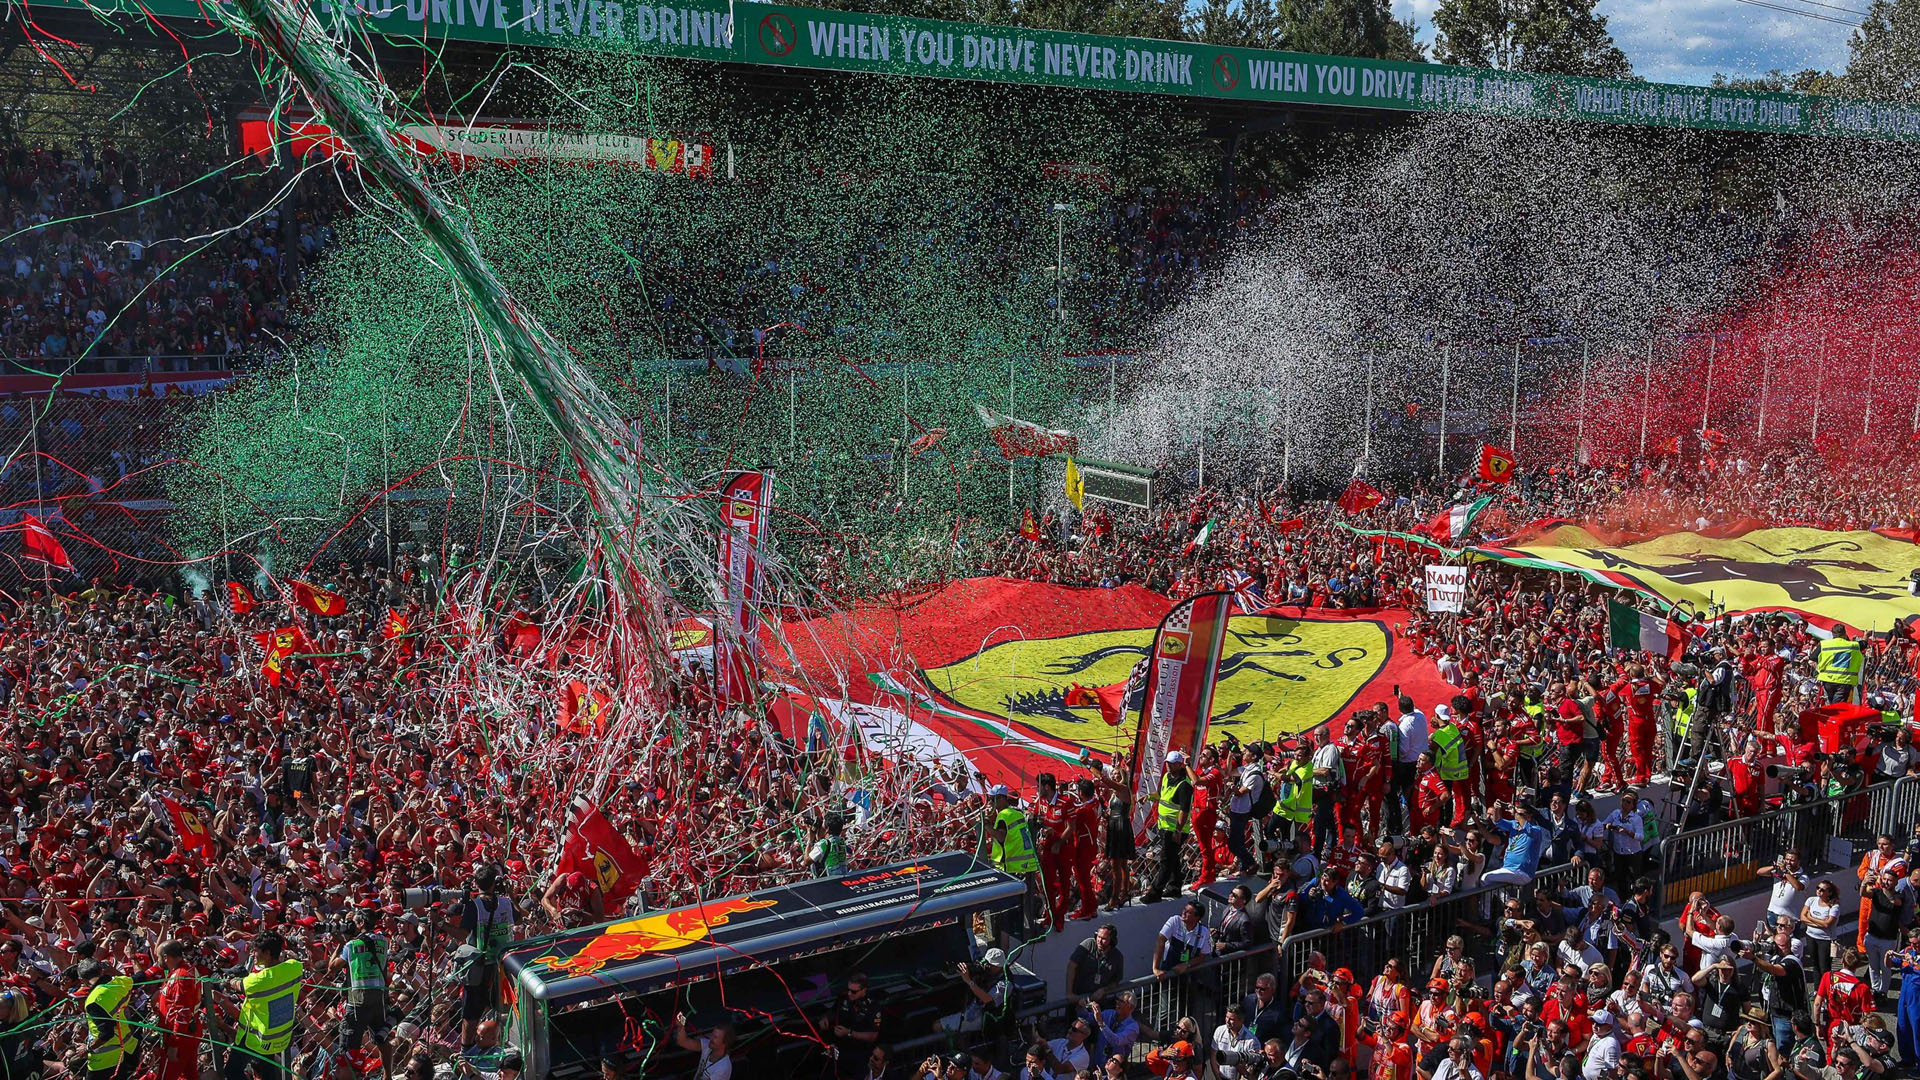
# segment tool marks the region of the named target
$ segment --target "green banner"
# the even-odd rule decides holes
[[[1719,130],[1920,141],[1920,106],[1619,80],[1604,80],[1295,53],[832,11],[779,4],[704,0],[676,6],[604,0],[379,0],[379,9],[321,1],[323,16],[363,20],[370,31],[400,42],[462,41],[578,48],[606,48],[658,55],[801,68],[1267,102]],[[197,0],[37,0],[35,8],[81,8],[138,16],[142,6],[160,16],[203,20]]]

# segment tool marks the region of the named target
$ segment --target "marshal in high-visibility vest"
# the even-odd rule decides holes
[[[1819,644],[1817,678],[1820,683],[1850,687],[1861,686],[1864,670],[1864,652],[1860,643],[1837,635]]]
[[[275,1058],[288,1048],[295,1033],[298,1005],[304,969],[299,961],[282,958],[284,944],[278,932],[266,931],[254,938],[253,950],[258,969],[232,984],[243,995],[235,1038],[237,1047],[261,1058]]]
[[[1157,800],[1157,826],[1159,831],[1183,835],[1191,831],[1190,818],[1183,823],[1184,808],[1179,799],[1182,787],[1187,788],[1189,804],[1191,800],[1192,778],[1184,772],[1177,778],[1170,773],[1164,776]]]
[[[1286,767],[1277,808],[1284,817],[1293,822],[1303,824],[1310,822],[1313,814],[1312,795],[1313,772],[1310,763],[1295,760]]]
[[[1017,806],[1007,805],[999,809],[992,822],[994,836],[991,845],[992,860],[1005,872],[1018,876],[1036,873],[1039,868],[1037,849],[1033,841],[1031,827],[1024,812]],[[1005,789],[996,789],[996,801],[1010,796],[997,794]]]
[[[1466,780],[1469,776],[1470,768],[1466,755],[1464,735],[1457,726],[1450,724],[1436,729],[1431,735],[1430,743],[1437,772],[1441,780],[1452,781]]]
[[[84,1003],[88,1030],[89,1048],[86,1067],[90,1073],[112,1072],[120,1068],[128,1055],[136,1052],[136,1038],[126,1018],[133,986],[131,976],[104,977],[107,969],[97,966],[82,977],[95,983],[87,993]]]

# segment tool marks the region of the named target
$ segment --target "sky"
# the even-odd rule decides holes
[[[1600,0],[1598,10],[1609,19],[1609,30],[1631,60],[1636,75],[1655,81],[1706,85],[1716,72],[1737,76],[1758,75],[1775,68],[1791,72],[1806,69],[1840,70],[1845,67],[1852,27],[1870,0],[1763,0],[1771,5],[1796,9],[1840,22],[1784,13],[1733,0]],[[1396,9],[1403,18],[1411,13],[1420,25],[1420,38],[1432,41],[1431,15],[1440,0],[1396,0]]]

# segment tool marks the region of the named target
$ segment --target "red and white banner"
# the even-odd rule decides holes
[[[1176,605],[1163,620],[1156,634],[1148,671],[1143,720],[1136,735],[1133,779],[1133,825],[1137,842],[1145,843],[1157,808],[1158,790],[1168,752],[1181,749],[1192,762],[1205,742],[1226,627],[1232,611],[1233,592],[1219,591],[1197,595]]]
[[[1078,450],[1077,437],[1068,431],[1044,428],[1035,423],[1002,414],[976,402],[975,407],[979,417],[1005,458],[1028,456],[1042,457],[1062,453],[1072,454]]]
[[[444,124],[404,124],[394,127],[395,142],[421,156],[465,168],[486,164],[508,165],[534,161],[621,166],[709,180],[713,175],[716,157],[714,145],[704,137],[673,134],[658,136],[560,130],[536,122],[512,119],[476,119],[469,122]],[[313,154],[351,156],[350,151],[326,124],[308,113],[296,111],[273,116],[262,110],[247,110],[236,123],[241,153],[268,156],[277,147],[299,159]]]
[[[759,601],[759,545],[771,505],[771,480],[762,472],[742,472],[722,484],[721,527],[718,558],[723,595],[719,599],[719,616],[712,641],[716,676],[716,692],[723,700],[736,701],[750,697],[751,657],[738,651],[749,644],[758,623],[754,605]]]

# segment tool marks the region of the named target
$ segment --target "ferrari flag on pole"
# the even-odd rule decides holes
[[[1148,670],[1142,720],[1136,734],[1133,778],[1133,826],[1137,842],[1144,844],[1157,807],[1157,793],[1168,753],[1179,749],[1192,761],[1206,740],[1226,628],[1235,594],[1219,591],[1199,594],[1173,607],[1158,629]]]
[[[714,634],[717,691],[724,700],[733,701],[748,697],[751,657],[745,654],[757,625],[755,605],[759,602],[759,548],[771,504],[771,480],[762,472],[745,472],[734,475],[722,487],[722,518],[719,542],[719,563],[721,587],[720,608],[726,631]]]

